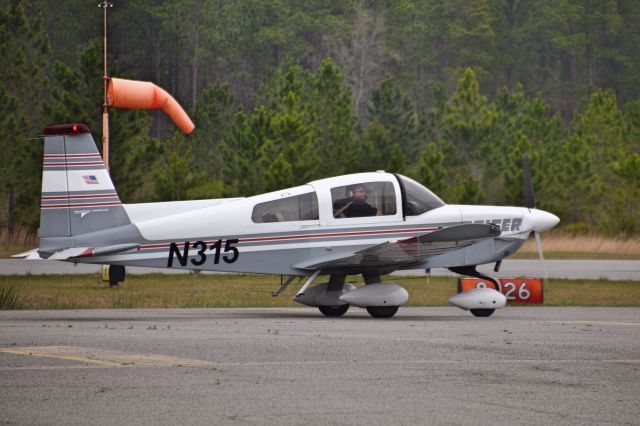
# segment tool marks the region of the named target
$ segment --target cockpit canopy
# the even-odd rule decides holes
[[[396,174],[377,172],[339,176],[312,182],[302,186],[257,196],[252,212],[251,219],[253,223],[300,222],[301,221],[320,221],[327,224],[352,223],[378,223],[398,221],[410,216],[417,216],[445,205],[443,201],[426,188],[412,179]],[[356,221],[344,221],[355,217]]]

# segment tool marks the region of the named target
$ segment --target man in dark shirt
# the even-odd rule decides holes
[[[338,209],[334,215],[334,217],[347,217],[345,218],[354,217],[379,216],[383,214],[376,208],[367,203],[367,190],[365,186],[361,184],[354,186],[352,199]]]

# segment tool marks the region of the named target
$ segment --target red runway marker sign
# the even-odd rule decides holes
[[[543,280],[539,278],[498,278],[502,288],[502,293],[506,296],[508,304],[543,304]],[[458,280],[458,292],[468,291],[474,288],[495,288],[494,284],[488,281],[476,278],[465,277]]]

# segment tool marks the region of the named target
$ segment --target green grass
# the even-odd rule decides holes
[[[0,287],[0,310],[6,310],[19,309],[20,305],[18,299],[16,288],[13,286],[4,286],[4,285]]]
[[[640,255],[635,253],[631,254],[605,253],[590,252],[570,251],[545,251],[543,253],[545,259],[568,260],[640,260]],[[537,252],[518,251],[508,258],[510,259],[538,259],[539,257]]]
[[[92,308],[187,308],[210,307],[277,307],[302,306],[290,300],[301,284],[291,285],[276,299],[270,295],[280,282],[280,276],[238,275],[129,275],[126,282],[115,288],[109,288],[95,275],[47,276],[0,276],[0,306],[4,309],[69,309]],[[571,280],[552,280],[545,284],[545,306],[640,306],[640,282],[627,281]],[[448,277],[431,277],[428,284],[425,277],[386,277],[385,281],[395,282],[406,288],[410,295],[408,306],[447,306],[449,297],[455,293],[457,279]],[[358,285],[362,280],[354,280]]]

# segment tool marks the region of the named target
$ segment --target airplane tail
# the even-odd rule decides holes
[[[67,124],[47,127],[44,131],[45,138],[42,186],[40,226],[38,236],[42,239],[61,239],[129,224],[131,223],[115,189],[88,127],[83,124]]]

